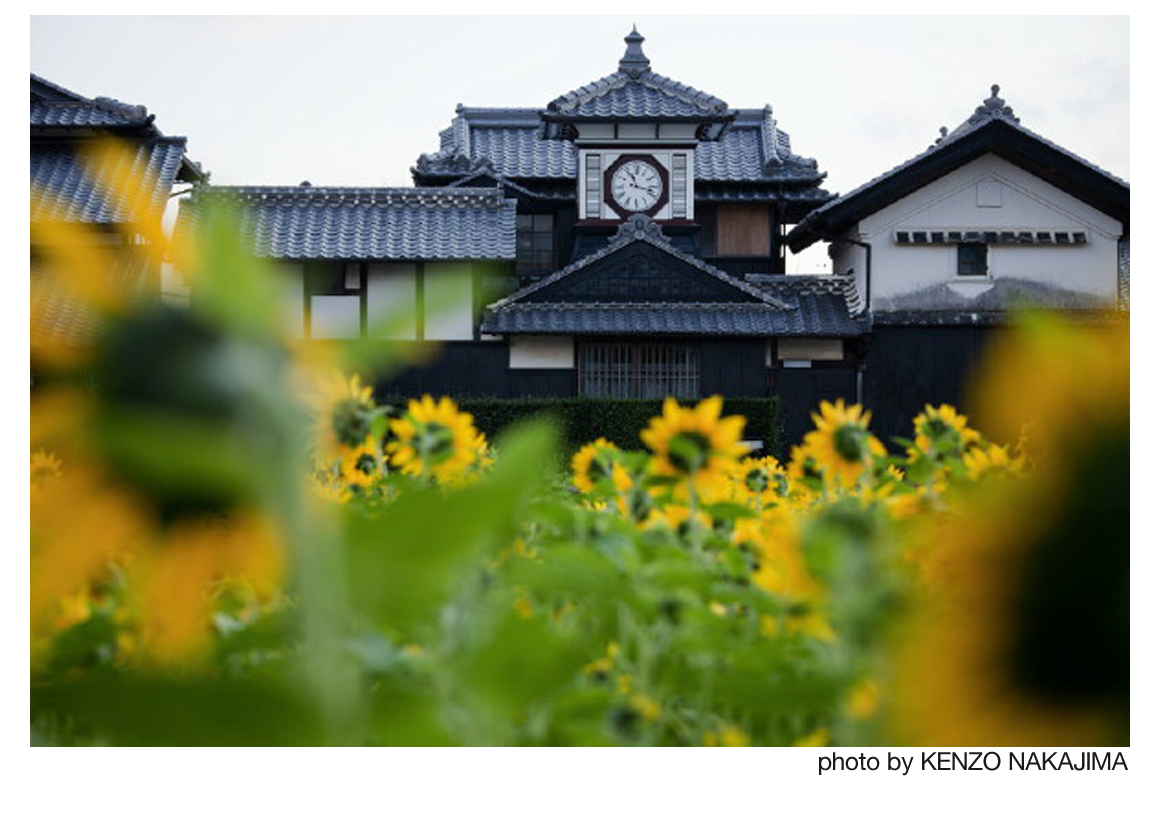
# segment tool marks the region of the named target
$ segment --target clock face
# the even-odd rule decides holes
[[[636,212],[647,211],[659,201],[663,190],[663,183],[659,173],[652,165],[640,160],[632,160],[615,169],[611,181],[611,190],[614,201],[626,211]]]

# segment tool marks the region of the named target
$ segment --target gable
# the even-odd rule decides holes
[[[933,229],[938,230],[1059,230],[1097,232],[1109,238],[1117,238],[1124,230],[1118,221],[1048,182],[994,154],[986,154],[952,171],[863,219],[857,226],[860,234],[874,236],[884,231]]]
[[[633,242],[616,249],[523,297],[520,301],[527,302],[585,303],[596,302],[636,303],[759,302],[759,298],[689,262],[648,242]]]

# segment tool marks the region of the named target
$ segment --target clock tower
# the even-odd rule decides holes
[[[634,29],[625,39],[627,47],[615,73],[554,100],[542,114],[544,137],[574,141],[577,151],[577,194],[579,225],[617,224],[638,213],[671,225],[694,224],[695,149],[700,142],[719,140],[736,114],[723,101],[652,72],[641,45],[645,39]]]

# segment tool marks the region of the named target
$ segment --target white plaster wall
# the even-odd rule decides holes
[[[572,369],[574,365],[574,342],[571,336],[515,336],[510,339],[509,348],[509,367],[513,369]]]
[[[367,324],[368,334],[377,338],[400,340],[414,340],[416,336],[416,265],[408,263],[373,263],[368,265],[367,278]]]
[[[944,284],[965,296],[987,290],[1003,279],[1020,280],[1059,288],[1097,300],[1114,300],[1116,289],[1117,242],[1122,230],[1120,223],[1028,172],[996,156],[986,154],[861,221],[852,235],[872,244],[872,287],[875,309],[889,308],[918,291]],[[1085,231],[1088,244],[1080,246],[1028,245],[990,245],[988,253],[989,276],[980,281],[957,276],[957,253],[955,245],[898,245],[893,237],[898,230],[948,230]],[[861,291],[865,297],[865,250],[857,245],[832,250],[835,273],[853,268]],[[997,192],[1002,204],[998,207],[980,207],[980,203],[993,202]]]
[[[294,338],[303,338],[305,325],[303,267],[300,263],[274,263],[275,273],[279,286],[284,331]]]
[[[474,313],[472,269],[470,263],[427,263],[424,269],[424,338],[431,340],[471,340],[473,336]]]
[[[358,338],[360,334],[360,297],[356,295],[316,295],[311,297],[311,337],[318,339],[343,339]]]

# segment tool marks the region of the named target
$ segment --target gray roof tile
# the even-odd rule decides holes
[[[475,172],[485,163],[504,176],[515,179],[574,179],[577,175],[577,149],[572,141],[542,137],[539,113],[536,109],[485,109],[460,107],[451,126],[440,133],[440,152],[421,155],[413,171],[418,177],[459,177]],[[788,135],[776,127],[770,109],[741,109],[719,140],[699,142],[695,154],[695,173],[698,182],[781,182],[815,184],[826,176],[818,170],[816,161],[792,154]]]
[[[619,71],[561,96],[547,105],[547,115],[575,119],[617,117],[651,117],[687,119],[719,118],[730,114],[726,103],[713,96],[650,71],[646,71],[634,77],[623,71]]]
[[[500,188],[354,188],[272,187],[205,187],[180,206],[179,230],[190,230],[202,203],[221,197],[239,206],[241,236],[255,255],[273,258],[304,259],[514,259],[516,200],[505,198]]]
[[[32,142],[30,153],[31,219],[37,219],[109,224],[124,222],[129,218],[120,199],[87,175],[74,146],[68,144]],[[179,137],[161,137],[137,145],[132,151],[132,170],[152,180],[151,204],[154,208],[163,209],[184,159],[186,139]],[[102,169],[114,174],[121,169]]]

